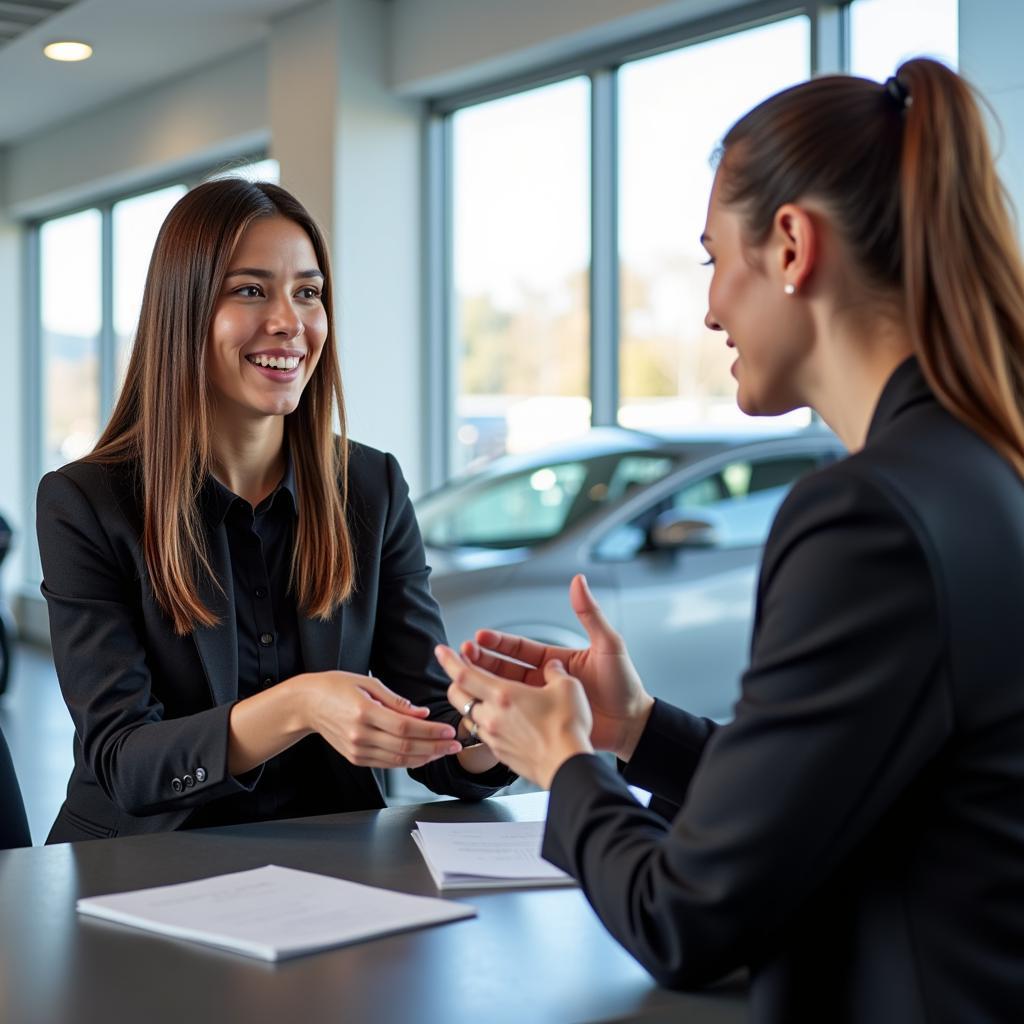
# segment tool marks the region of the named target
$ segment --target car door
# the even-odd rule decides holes
[[[748,659],[756,582],[763,545],[775,513],[794,481],[832,455],[806,449],[786,452],[775,445],[758,454],[725,455],[658,490],[647,505],[604,535],[594,548],[593,559],[610,567],[618,593],[618,624],[638,671],[650,692],[692,712],[719,720],[729,719],[739,688],[739,679]],[[671,551],[651,546],[651,529],[656,521],[664,522],[667,517],[693,531],[693,541]]]

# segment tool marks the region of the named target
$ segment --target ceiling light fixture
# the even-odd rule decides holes
[[[79,41],[60,41],[50,43],[44,47],[43,52],[45,56],[52,60],[66,62],[75,62],[85,60],[92,56],[93,50],[91,46]]]

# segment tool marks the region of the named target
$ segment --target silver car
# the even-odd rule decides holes
[[[721,721],[729,718],[748,653],[757,570],[770,523],[790,487],[800,476],[844,455],[841,443],[823,427],[813,427],[794,435],[751,441],[722,439],[673,442],[622,429],[596,429],[580,440],[523,456],[505,457],[420,499],[417,511],[433,573],[431,583],[453,645],[471,637],[477,628],[488,627],[521,634],[539,641],[573,647],[587,646],[587,639],[568,602],[568,584],[574,573],[583,571],[609,619],[620,632],[649,691],[695,713]]]

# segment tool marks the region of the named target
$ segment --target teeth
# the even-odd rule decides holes
[[[272,368],[286,371],[294,369],[299,365],[300,357],[295,356],[287,357],[282,357],[268,356],[260,354],[248,357],[251,362],[259,366]]]

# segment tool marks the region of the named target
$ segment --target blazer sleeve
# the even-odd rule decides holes
[[[428,581],[430,573],[407,484],[395,458],[389,454],[385,456],[390,500],[384,530],[370,670],[385,684],[418,705],[430,707],[431,718],[457,725],[461,715],[447,701],[448,680],[433,654],[434,646],[447,640],[438,606],[430,591]],[[518,778],[501,763],[485,773],[468,773],[453,755],[410,770],[408,774],[435,792],[467,799],[482,799]]]
[[[58,677],[86,763],[104,793],[125,813],[136,816],[190,810],[213,799],[255,787],[260,771],[247,773],[244,784],[227,771],[228,719],[232,704],[216,706],[183,717],[165,719],[163,706],[153,693],[144,644],[136,627],[137,601],[132,598],[134,568],[129,557],[122,562],[87,493],[63,471],[46,474],[39,486],[37,498],[37,529],[44,580],[41,588],[48,607],[52,649]],[[205,780],[176,793],[171,782],[199,767],[205,770]]]
[[[787,923],[865,839],[950,735],[953,713],[949,683],[939,669],[944,634],[936,588],[909,513],[872,481],[839,465],[809,477],[793,490],[774,523],[762,571],[752,656],[732,722],[711,732],[694,766],[693,723],[655,711],[650,725],[662,735],[642,739],[663,760],[655,776],[680,773],[685,802],[672,824],[636,803],[615,771],[591,755],[573,757],[557,772],[551,795],[543,855],[579,879],[591,903],[611,932],[662,984],[673,987],[702,986],[770,949]]]

